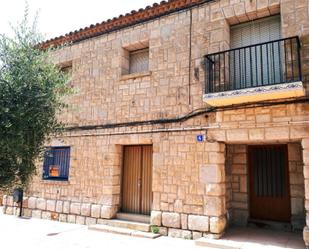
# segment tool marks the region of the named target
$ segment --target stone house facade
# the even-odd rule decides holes
[[[112,219],[120,212],[149,215],[151,224],[159,227],[162,234],[184,237],[208,236],[219,238],[230,225],[245,225],[256,220],[266,220],[280,222],[295,230],[303,230],[305,243],[309,246],[309,107],[307,98],[309,74],[309,0],[187,0],[170,0],[71,33],[45,42],[42,47],[70,43],[53,52],[51,56],[58,65],[71,71],[72,77],[71,84],[79,91],[68,99],[71,108],[59,117],[70,126],[62,137],[54,138],[50,146],[54,148],[69,148],[68,174],[66,179],[44,177],[43,162],[38,164],[38,174],[27,191],[24,203],[24,215],[83,224],[104,223],[104,219]],[[7,214],[17,211],[11,197],[5,195],[3,201]],[[257,209],[269,210],[262,214]]]

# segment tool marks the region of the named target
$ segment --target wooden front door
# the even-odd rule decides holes
[[[290,222],[291,213],[289,185],[287,145],[272,145],[266,146],[262,146],[249,146],[248,148],[250,184],[250,216],[254,219],[269,220],[283,222]]]
[[[122,183],[122,211],[129,213],[143,214],[147,215],[150,214],[152,201],[152,188],[151,190],[152,182],[152,146],[125,146],[124,149],[123,172]]]

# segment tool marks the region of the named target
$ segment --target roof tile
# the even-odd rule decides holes
[[[52,46],[58,46],[62,45],[66,43],[73,43],[90,38],[106,33],[119,29],[124,28],[137,23],[153,19],[158,17],[164,15],[201,4],[213,0],[171,0],[167,1],[161,1],[160,4],[155,3],[151,6],[147,6],[143,9],[141,7],[138,11],[132,10],[131,12],[124,15],[119,15],[119,17],[114,17],[111,21],[111,19],[96,24],[92,24],[88,27],[82,28],[58,37],[53,38],[46,41],[41,44],[41,48],[45,49]]]

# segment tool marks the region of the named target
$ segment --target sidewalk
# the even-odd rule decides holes
[[[87,226],[57,222],[55,221],[36,219],[25,219],[7,215],[3,215],[0,209],[0,248],[7,249],[106,249],[119,249],[117,248],[126,249],[212,249],[208,247],[196,246],[195,241],[191,240],[177,239],[163,236],[156,239],[148,239],[95,231],[88,230]],[[296,249],[305,248],[301,235],[292,233],[278,232],[260,229],[244,228],[234,228],[229,230],[222,240],[215,242],[223,248],[234,245],[238,248],[255,249],[284,249],[282,248]]]
[[[194,246],[194,241],[190,240],[176,239],[168,237],[161,237],[154,240],[114,234],[93,231],[89,231],[86,226],[58,222],[46,220],[34,219],[22,219],[12,216],[4,215],[0,214],[0,248],[7,249],[106,249],[119,249],[117,248],[126,249],[188,249],[192,248],[197,249],[203,249],[203,247]]]

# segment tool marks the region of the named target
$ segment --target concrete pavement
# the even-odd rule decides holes
[[[57,222],[53,221],[36,219],[22,219],[12,216],[4,215],[0,215],[0,248],[3,249],[101,249],[110,248],[114,249],[118,248],[125,249],[176,249],[202,248],[194,245],[194,241],[190,240],[177,239],[168,237],[161,237],[153,240],[151,239],[140,238],[88,230],[87,226]]]
[[[117,248],[126,249],[212,249],[210,248],[196,246],[193,240],[178,239],[164,236],[154,239],[141,238],[123,235],[88,230],[87,226],[59,222],[47,220],[18,218],[18,217],[7,215],[3,215],[0,209],[0,249],[102,249],[119,249]],[[292,233],[278,232],[260,229],[244,228],[235,228],[229,230],[222,240],[218,241],[220,245],[219,248],[226,248],[226,246],[231,246],[237,242],[237,248],[242,248],[249,249],[253,248],[262,249],[281,249],[285,248],[296,249],[305,248],[303,242],[301,235]]]

